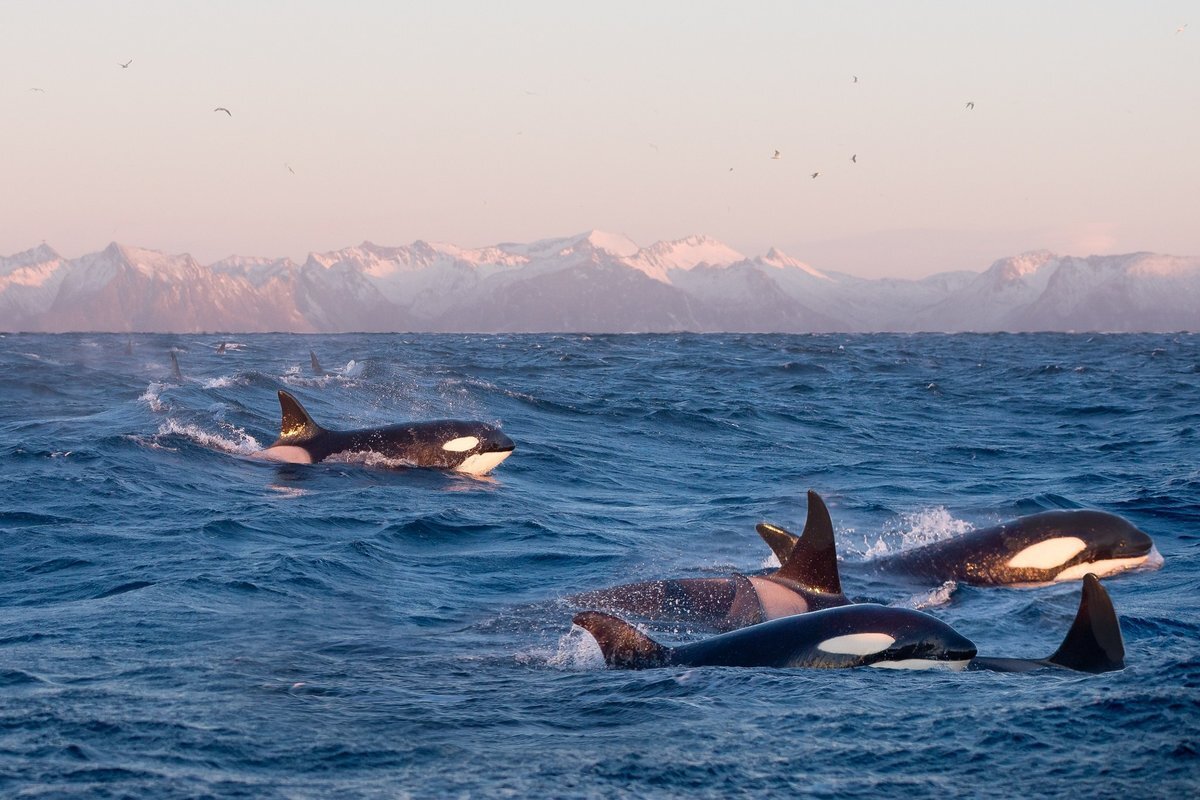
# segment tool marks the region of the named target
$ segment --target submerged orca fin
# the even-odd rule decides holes
[[[588,631],[595,638],[601,649],[607,665],[618,668],[637,668],[661,666],[669,661],[670,649],[657,643],[630,624],[617,617],[597,611],[587,611],[575,615],[572,623]]]
[[[1119,622],[1109,595],[1094,574],[1089,573],[1084,577],[1082,596],[1076,617],[1063,642],[1056,652],[1047,659],[1048,663],[1079,671],[1097,673],[1122,669],[1124,665],[1124,648]]]
[[[314,351],[310,350],[311,367],[314,374],[318,376],[325,375],[324,371],[319,363]]]
[[[300,443],[313,438],[322,432],[322,428],[314,422],[296,398],[284,390],[279,390],[278,395],[282,413],[281,427],[279,438],[272,446],[287,445]]]
[[[176,354],[174,350],[170,350],[169,353],[173,371],[173,376],[178,379],[182,380],[182,375]]]
[[[808,513],[803,533],[795,542],[785,561],[781,559],[781,569],[773,576],[789,580],[815,591],[831,594],[842,594],[832,522],[826,504],[815,491],[808,490]]]
[[[223,341],[219,343],[217,348],[217,352],[221,354],[225,354],[227,349],[226,342]]]

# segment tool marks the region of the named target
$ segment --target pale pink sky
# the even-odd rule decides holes
[[[703,232],[751,255],[776,246],[820,268],[909,278],[947,269],[982,269],[996,258],[1040,247],[1077,255],[1143,250],[1200,255],[1200,15],[1192,2],[1055,4],[1038,3],[608,2],[597,4],[542,2],[432,4],[289,2],[10,2],[0,6],[0,256],[46,242],[69,257],[92,252],[115,240],[212,261],[230,254],[296,257],[367,241],[396,245],[423,238],[473,246],[567,235],[594,228],[623,233],[642,244]]]

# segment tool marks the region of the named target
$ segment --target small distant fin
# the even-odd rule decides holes
[[[217,352],[223,354],[226,352],[226,344],[223,340],[217,348]]]
[[[1119,622],[1109,595],[1094,574],[1089,573],[1084,577],[1082,595],[1076,618],[1058,650],[1045,661],[1049,663],[1079,671],[1097,673],[1122,669],[1124,665],[1124,648]]]
[[[620,618],[597,611],[588,611],[577,614],[573,619],[574,624],[588,631],[597,640],[606,662],[610,667],[631,669],[660,666],[669,662],[670,649],[659,644]]]
[[[182,374],[175,351],[171,350],[169,353],[169,357],[172,365],[173,375],[176,379],[182,380]]]
[[[133,355],[133,342],[131,334],[127,339],[125,350],[125,355]]]
[[[324,375],[325,373],[320,364],[316,356],[314,351],[310,350],[311,367],[314,374],[318,376]]]
[[[781,564],[786,563],[799,537],[795,534],[779,526],[769,523],[761,523],[756,526],[756,530],[775,555]]]
[[[279,439],[271,446],[294,444],[310,440],[322,432],[322,428],[314,422],[296,398],[284,390],[279,390],[278,395],[282,413],[282,418]]]
[[[774,577],[790,580],[815,591],[831,594],[842,594],[832,522],[827,508],[821,497],[813,490],[808,492],[808,513],[804,530]]]

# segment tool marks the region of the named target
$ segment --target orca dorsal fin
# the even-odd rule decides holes
[[[311,367],[314,374],[318,376],[321,376],[325,374],[316,356],[314,351],[310,350]]]
[[[779,526],[769,523],[759,523],[756,527],[756,531],[772,551],[781,564],[786,562],[800,537],[793,533]]]
[[[309,415],[296,398],[284,390],[279,390],[278,394],[282,415],[280,433],[276,445],[287,444],[293,444],[306,441],[321,433],[323,429],[313,421]]]
[[[172,367],[173,375],[175,379],[180,380],[183,378],[176,354],[174,350],[170,350],[169,355]]]
[[[1110,597],[1095,574],[1089,573],[1084,577],[1082,594],[1077,615],[1063,642],[1055,653],[1045,660],[1049,663],[1079,671],[1097,673],[1122,669],[1124,665],[1124,647],[1118,619]]]
[[[639,668],[661,666],[669,661],[670,649],[659,644],[627,622],[617,617],[599,611],[585,611],[574,616],[573,623],[587,631],[595,638],[600,647],[608,666],[618,668]]]
[[[783,578],[815,591],[831,594],[842,594],[832,522],[827,508],[823,500],[815,491],[808,490],[808,513],[803,533],[796,541],[787,557],[774,577]]]

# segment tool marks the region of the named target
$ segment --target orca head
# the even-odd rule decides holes
[[[1045,512],[1021,518],[1011,524],[1007,543],[1009,554],[1004,566],[1011,569],[1028,571],[1035,579],[1056,582],[1082,579],[1086,574],[1092,573],[1100,577],[1143,566],[1160,566],[1162,560],[1149,536],[1120,516],[1096,510],[1064,510]]]
[[[971,641],[937,618],[912,609],[865,604],[856,604],[815,612],[836,619],[836,624],[830,626],[831,635],[816,643],[815,647],[830,666],[866,666],[895,669],[944,669],[956,671],[966,669],[976,654],[976,647]]]
[[[515,448],[515,443],[497,427],[483,423],[471,422],[455,422],[442,431],[444,438],[440,448],[449,456],[462,456],[453,468],[456,471],[477,476],[486,475],[507,458]]]

